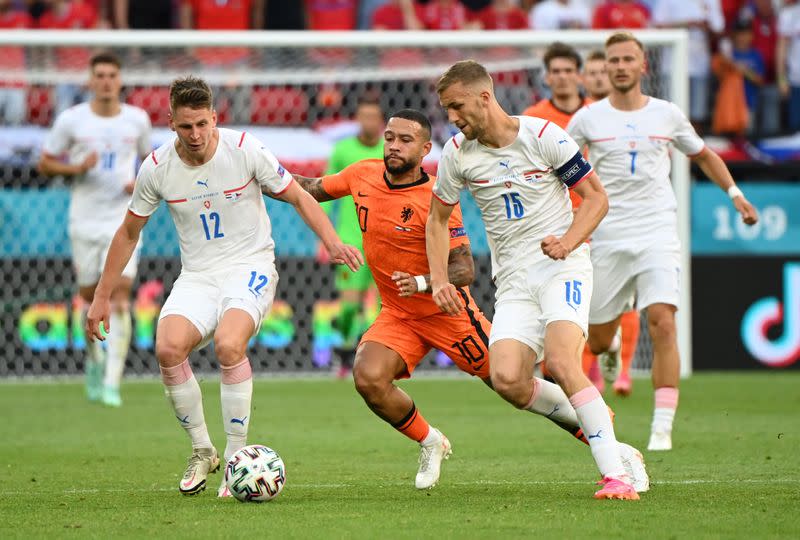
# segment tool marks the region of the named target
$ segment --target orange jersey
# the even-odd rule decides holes
[[[571,119],[577,110],[570,113],[556,107],[550,99],[544,99],[527,108],[522,115],[538,117],[548,120],[565,130]],[[572,202],[573,208],[577,208],[582,200],[580,196],[572,190],[569,190],[569,195]],[[590,98],[584,97],[581,107],[586,106],[594,101]]]
[[[322,187],[330,196],[338,198],[352,194],[363,239],[363,248],[367,263],[372,273],[382,299],[382,310],[387,311],[400,318],[417,319],[440,313],[430,294],[416,294],[410,297],[399,297],[397,287],[390,277],[394,271],[406,272],[412,275],[422,275],[430,273],[426,254],[425,229],[435,178],[424,173],[421,179],[413,184],[394,186],[387,181],[383,159],[366,159],[351,165],[339,173],[322,177]],[[460,207],[456,205],[449,221],[450,249],[470,244],[463,225]]]

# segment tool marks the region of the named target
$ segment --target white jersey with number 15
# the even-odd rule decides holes
[[[455,135],[444,147],[438,169],[438,177],[432,193],[444,204],[453,205],[459,202],[459,193],[465,186],[469,189],[482,213],[492,258],[493,276],[500,278],[517,268],[529,265],[545,256],[541,251],[540,242],[549,235],[562,235],[572,223],[572,208],[567,190],[588,176],[593,169],[580,153],[578,145],[556,124],[540,118],[521,116],[518,135],[510,145],[502,148],[490,148],[474,140],[466,140],[462,134]]]
[[[677,241],[676,199],[670,183],[670,144],[690,157],[699,153],[704,149],[704,143],[680,109],[670,102],[650,97],[646,105],[636,111],[623,111],[614,108],[607,98],[584,107],[575,114],[566,129],[580,146],[589,145],[589,158],[606,190],[609,201],[609,211],[592,235],[592,242],[598,244],[610,242],[627,243],[636,238],[649,243],[656,237],[668,241]]]
[[[165,200],[176,227],[179,239],[183,270],[196,272],[220,270],[236,264],[249,262],[270,263],[274,261],[274,244],[271,234],[271,228],[260,186],[266,186],[273,194],[279,194],[288,188],[293,179],[292,175],[281,166],[271,152],[250,134],[219,127],[219,141],[215,153],[209,161],[199,166],[191,166],[182,161],[175,148],[176,139],[171,140],[154,151],[145,161],[140,169],[129,210],[132,214],[143,217],[152,215],[161,200]]]

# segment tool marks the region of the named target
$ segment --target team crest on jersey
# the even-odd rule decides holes
[[[208,209],[211,207],[211,201],[209,200],[205,200],[203,204],[204,204],[205,208]]]
[[[508,181],[507,180],[504,184],[506,188],[511,188],[512,186],[512,182]]]
[[[636,142],[634,141],[629,141],[629,147],[632,149],[636,147]]]
[[[401,218],[403,222],[404,223],[408,222],[411,217],[412,217],[414,213],[414,209],[405,206],[401,212]]]

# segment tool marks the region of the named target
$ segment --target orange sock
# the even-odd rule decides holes
[[[429,424],[419,412],[412,402],[412,407],[408,414],[400,421],[391,425],[398,431],[409,438],[417,442],[423,441],[428,435],[430,428]]]
[[[584,374],[588,376],[591,368],[593,364],[596,360],[596,355],[592,354],[587,342],[584,348],[582,355],[582,367]]]
[[[623,314],[621,318],[622,336],[621,351],[622,373],[630,375],[630,366],[635,355],[636,347],[639,338],[640,330],[640,317],[637,311],[633,310]]]

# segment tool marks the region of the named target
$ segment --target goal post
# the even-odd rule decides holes
[[[554,40],[568,43],[583,53],[602,47],[610,31],[544,31],[372,32],[150,31],[107,30],[85,31],[53,31],[29,30],[0,32],[0,51],[24,50],[23,62],[0,62],[0,77],[7,81],[21,81],[28,89],[28,122],[45,131],[58,111],[59,88],[78,87],[86,82],[88,52],[110,48],[123,59],[123,98],[148,110],[162,137],[167,135],[164,90],[174,78],[191,74],[201,76],[213,86],[222,124],[249,127],[276,138],[265,142],[282,161],[297,162],[298,172],[321,172],[336,133],[349,133],[337,124],[352,117],[358,93],[377,90],[386,111],[407,107],[419,108],[432,117],[437,148],[454,132],[438,104],[434,89],[436,80],[453,62],[470,57],[483,63],[495,78],[500,102],[510,114],[520,114],[543,89],[543,52]],[[688,33],[683,30],[645,30],[634,32],[647,48],[650,70],[645,82],[646,92],[673,102],[688,112]],[[672,179],[677,198],[683,273],[678,329],[682,377],[691,374],[690,187],[688,160],[678,152],[673,152]],[[308,237],[275,225],[276,234],[292,234],[291,240],[308,242]],[[268,131],[275,126],[297,128],[291,138]],[[20,181],[4,181],[4,187],[25,186],[25,173],[14,170]],[[308,354],[310,343],[291,351],[292,355]],[[0,172],[7,177],[13,173],[7,163],[0,163]],[[291,256],[308,256],[301,248],[289,248]],[[175,255],[167,247],[151,253]],[[487,294],[482,303],[487,310],[492,297]],[[292,243],[277,240],[279,255],[282,247]],[[20,247],[20,258],[32,255]],[[84,61],[70,61],[70,52]],[[317,308],[304,305],[306,312]],[[269,344],[284,343],[277,338]],[[638,365],[646,370],[648,362]]]

